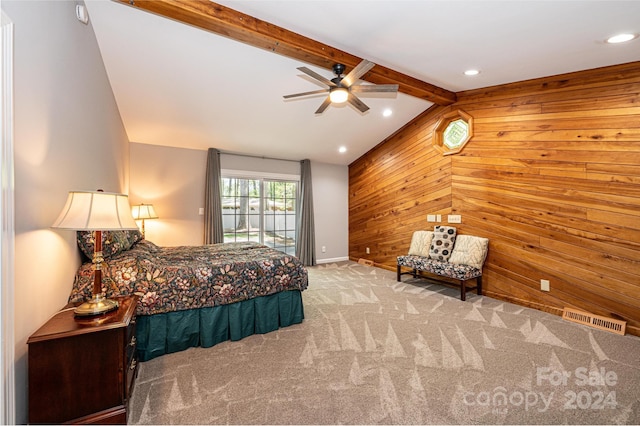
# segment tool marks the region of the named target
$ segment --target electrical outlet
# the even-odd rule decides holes
[[[204,208],[202,207],[200,208],[199,209],[198,214],[202,216],[203,214],[204,216]]]
[[[326,251],[326,246],[322,246],[321,249],[322,253],[325,253]]]
[[[366,247],[366,254],[370,254],[370,248],[368,247]]]
[[[550,291],[550,284],[549,280],[541,279],[540,281],[540,285],[541,291]]]

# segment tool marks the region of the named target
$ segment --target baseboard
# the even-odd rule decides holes
[[[483,295],[490,297],[494,299],[505,301],[519,305],[542,311],[553,314],[558,316],[562,316],[563,308],[543,304],[514,297],[500,293],[498,293],[491,291],[483,291]]]
[[[521,299],[490,291],[484,291],[483,295],[490,297],[494,299],[501,300],[518,305],[527,307],[560,316],[562,316],[564,309],[557,307]],[[638,336],[640,336],[640,327],[632,326],[627,324],[626,329],[627,334]]]
[[[375,263],[377,262],[373,261],[373,265],[371,265],[379,268],[391,271],[396,271],[395,267],[391,267],[387,265],[383,264]],[[356,262],[360,262],[360,259],[364,259],[363,258],[359,258],[349,257],[348,260]],[[365,260],[370,260],[365,258],[364,258]]]
[[[322,259],[317,259],[316,262],[316,264],[323,264],[339,262],[348,261],[349,259],[349,257],[340,257],[336,258]]]

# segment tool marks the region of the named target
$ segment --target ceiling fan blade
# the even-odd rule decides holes
[[[335,87],[336,85],[335,83],[319,74],[305,67],[299,67],[298,70],[303,72],[308,75],[321,82],[330,87]]]
[[[355,83],[358,79],[375,66],[375,64],[365,59],[364,59],[354,68],[341,80],[341,84],[348,87]]]
[[[327,98],[325,100],[315,112],[315,114],[321,114],[331,103],[330,97],[328,95]]]
[[[358,93],[371,92],[398,92],[399,84],[381,84],[379,85],[354,85],[350,87],[350,91]]]
[[[355,107],[361,112],[363,113],[370,109],[369,108],[366,104],[365,104],[356,96],[352,93],[350,93],[348,97],[348,102]]]
[[[298,97],[310,95],[312,95],[324,93],[328,93],[330,89],[322,89],[318,90],[306,92],[294,94],[286,95],[283,96],[284,99],[288,99]]]

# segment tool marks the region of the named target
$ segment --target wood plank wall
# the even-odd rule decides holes
[[[349,166],[349,253],[352,260],[366,258],[387,269],[395,270],[395,256],[407,252],[413,230],[432,229],[434,224],[426,222],[426,214],[443,214],[443,225],[449,213],[462,215],[462,223],[455,225],[460,233],[490,237],[489,255],[484,268],[484,295],[559,314],[563,307],[574,307],[594,313],[628,321],[628,331],[640,336],[640,62],[458,93],[458,102],[452,106],[431,108]],[[431,147],[432,130],[440,116],[452,109],[462,109],[474,117],[474,136],[460,154],[444,157]],[[540,279],[550,280],[551,292],[540,291]]]

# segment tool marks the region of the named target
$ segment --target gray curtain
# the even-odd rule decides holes
[[[315,243],[315,238],[312,189],[311,170],[310,160],[301,160],[301,168],[300,187],[297,210],[299,212],[296,229],[296,255],[305,266],[312,266],[316,264]]]
[[[221,182],[220,151],[214,148],[209,148],[208,151],[205,188],[205,201],[204,214],[205,218],[204,235],[204,243],[209,244],[220,243],[224,242],[224,236],[222,218],[222,210],[220,186]]]

